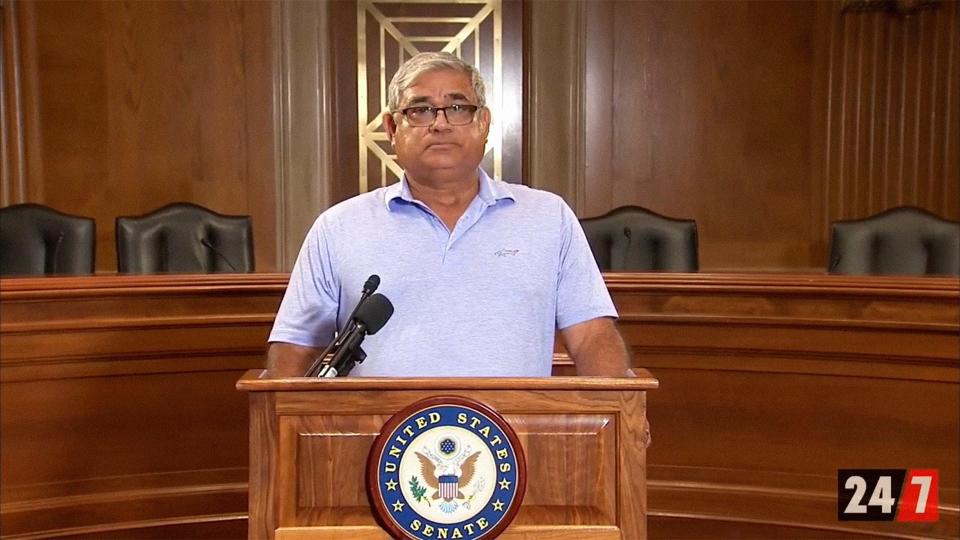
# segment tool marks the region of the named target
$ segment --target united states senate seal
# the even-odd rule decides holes
[[[396,414],[387,421],[373,445],[368,461],[367,489],[376,514],[381,524],[396,539],[457,539],[470,540],[496,537],[507,527],[519,508],[525,491],[526,467],[524,454],[514,431],[495,410],[475,400],[454,396],[437,396],[418,401]]]

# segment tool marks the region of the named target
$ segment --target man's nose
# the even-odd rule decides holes
[[[432,130],[447,130],[451,128],[451,125],[448,121],[445,109],[437,109],[435,118],[433,124],[430,126]]]

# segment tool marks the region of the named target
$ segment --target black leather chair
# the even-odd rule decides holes
[[[13,205],[0,209],[0,276],[53,275],[85,275],[94,273],[95,249],[95,224],[94,219],[65,214],[43,205],[31,203]]]
[[[118,268],[119,273],[189,273],[254,272],[254,261],[252,223],[250,216],[233,216],[223,215],[192,203],[173,203],[141,216],[126,216],[116,218],[116,233]]]
[[[920,208],[903,205],[863,219],[837,221],[831,224],[831,245],[827,268],[829,272],[842,274],[917,275],[960,275],[960,222],[946,220]]]
[[[678,272],[698,272],[698,248],[696,221],[670,218],[637,206],[622,206],[598,217],[586,218],[580,220],[592,252],[601,271]]]

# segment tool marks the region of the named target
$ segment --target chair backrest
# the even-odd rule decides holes
[[[664,216],[638,206],[622,206],[600,216],[580,220],[592,252],[601,271],[686,272],[698,272],[698,251],[697,228],[694,220],[676,219]]]
[[[863,219],[837,221],[831,224],[831,246],[827,266],[829,272],[848,274],[952,275],[960,275],[960,222],[946,220],[920,208],[904,206],[893,208]]]
[[[252,224],[250,216],[233,216],[223,215],[192,203],[173,203],[141,216],[125,216],[116,218],[116,233],[118,268],[119,273],[187,273],[254,272],[254,261]]]
[[[65,214],[43,205],[28,203],[13,205],[0,209],[0,275],[6,276],[21,275],[84,275],[94,273],[95,247],[95,224],[94,219]]]

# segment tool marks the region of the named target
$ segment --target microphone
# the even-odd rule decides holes
[[[837,255],[832,260],[828,270],[828,273],[834,273],[834,272],[838,266],[842,258],[842,255]]]
[[[51,274],[57,274],[58,268],[58,257],[60,248],[64,238],[64,232],[60,231],[54,245],[51,256]]]
[[[236,268],[226,256],[215,247],[204,237],[199,238],[200,243],[206,247],[210,250],[216,255],[222,259],[233,272],[237,272]]]
[[[315,376],[320,366],[330,364],[326,360],[326,356],[333,350],[337,350],[341,345],[345,334],[360,307],[372,293],[376,291],[380,283],[380,277],[374,273],[366,281],[363,286],[360,299],[355,307],[342,326],[332,340],[311,365],[304,376],[309,377]]]
[[[341,346],[334,355],[330,363],[324,365],[317,376],[323,378],[330,378],[348,375],[356,363],[362,363],[367,356],[359,347],[366,335],[372,335],[379,331],[391,317],[394,311],[392,303],[382,294],[374,294],[356,309],[356,316],[352,319],[353,325],[343,338]]]
[[[630,256],[630,249],[632,241],[632,231],[630,227],[626,226],[623,229],[623,235],[628,239],[627,245],[624,251],[624,267],[627,263],[627,260]]]

